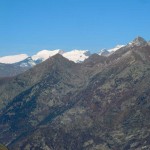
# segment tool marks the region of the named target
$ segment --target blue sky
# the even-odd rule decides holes
[[[88,49],[92,52],[95,52],[103,48],[109,48],[113,47],[118,44],[125,44],[132,40],[139,35],[143,37],[147,40],[150,40],[150,4],[149,0],[81,0],[0,0],[0,56],[16,54],[21,53],[26,53],[31,55],[42,49],[61,49],[65,50],[78,49]]]

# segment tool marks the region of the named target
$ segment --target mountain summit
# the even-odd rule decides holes
[[[35,62],[39,63],[44,61],[50,57],[51,57],[57,54],[62,54],[65,52],[59,49],[57,50],[44,50],[40,51],[35,55],[32,56],[32,58]]]
[[[0,57],[0,63],[9,64],[17,63],[18,62],[23,61],[23,60],[28,58],[29,56],[25,54],[21,54],[17,55],[7,56]]]
[[[143,38],[139,36],[133,40],[130,44],[138,46],[141,46],[147,44],[147,41]]]

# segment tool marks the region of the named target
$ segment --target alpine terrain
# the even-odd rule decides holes
[[[150,44],[141,37],[138,37],[126,45],[122,45],[110,50],[103,50],[98,54],[91,54],[87,51],[80,51],[75,50],[70,52],[66,52],[58,50],[52,55],[47,51],[43,51],[33,56],[17,62],[9,64],[2,62],[0,65],[0,75],[4,77],[0,79],[0,143],[7,146],[11,150],[150,150]],[[7,70],[12,71],[8,68],[16,69],[16,73],[10,76],[6,75]],[[25,70],[20,69],[22,66]],[[21,72],[17,73],[18,69]]]
[[[66,52],[62,50],[58,49],[54,50],[42,50],[40,51],[36,54],[32,56],[29,56],[26,54],[13,55],[0,57],[0,76],[1,78],[8,77],[12,77],[16,75],[20,74],[28,70],[38,64],[41,63],[51,57],[57,54],[59,54],[71,61],[75,62],[76,63],[80,63],[87,59],[91,55],[90,51],[86,50],[77,50],[77,49]],[[117,50],[124,46],[125,45],[117,45],[116,47],[108,50],[104,49],[100,50],[101,51],[97,54],[107,56],[113,53]]]

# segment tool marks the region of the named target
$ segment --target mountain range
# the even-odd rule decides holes
[[[74,50],[67,52],[66,52],[62,50],[58,49],[56,50],[42,50],[40,51],[36,54],[32,56],[28,56],[27,54],[21,54],[17,55],[7,56],[0,57],[0,77],[9,77],[17,75],[24,72],[29,69],[38,64],[53,56],[57,54],[60,54],[67,59],[76,63],[81,63],[92,55],[89,50]],[[117,46],[111,49],[102,49],[96,54],[104,56],[108,56],[121,48],[127,46],[125,45],[117,45]],[[145,41],[142,37],[138,37],[133,41],[128,44],[129,45],[134,45],[134,43],[138,44],[139,41],[148,43],[150,42]],[[6,68],[11,68],[9,69]]]
[[[40,51],[36,54],[32,56],[29,56],[26,54],[13,55],[0,57],[0,77],[9,77],[17,75],[26,71],[27,70],[40,63],[57,54],[61,54],[61,55],[69,60],[74,62],[76,63],[80,63],[82,62],[90,56],[93,55],[87,50],[75,50],[77,49],[67,52],[66,52],[62,50],[58,49],[56,50],[42,50]],[[115,48],[107,50],[108,49],[103,49],[98,52],[99,55],[103,55],[106,56],[110,54],[124,46],[125,45],[117,45]],[[9,68],[11,69],[6,69]]]
[[[24,72],[16,76],[7,77],[0,79],[0,142],[12,150],[97,150],[150,150],[150,100],[150,44],[141,37],[138,37],[128,44],[120,47],[109,54],[105,55],[93,54],[89,55],[83,62],[77,63],[66,58],[61,54],[57,53],[53,56],[46,58],[40,62],[36,63]],[[39,57],[33,57],[37,59],[39,62]]]

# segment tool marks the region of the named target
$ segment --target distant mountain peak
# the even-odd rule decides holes
[[[49,58],[50,59],[63,60],[69,60],[65,58],[60,54],[58,52],[57,54]]]
[[[115,45],[117,46],[111,49],[103,49],[99,51],[101,52],[97,53],[102,56],[108,56],[121,48],[125,46],[126,45]]]
[[[129,44],[129,45],[133,45],[140,46],[147,44],[147,41],[143,38],[139,36],[137,37],[130,43]]]
[[[44,61],[50,57],[51,57],[57,54],[62,54],[65,52],[63,50],[57,49],[55,50],[42,50],[37,53],[37,54],[32,56],[32,59],[37,62],[37,61],[41,62]]]
[[[89,51],[87,50],[75,50],[77,49],[67,52],[64,53],[63,56],[68,59],[75,62],[76,63],[82,62],[86,59],[91,55]]]
[[[11,64],[19,62],[25,60],[23,59],[27,59],[29,56],[26,54],[21,54],[17,55],[13,55],[9,56],[0,57],[0,63]]]
[[[35,66],[37,64],[31,59],[33,58],[29,57],[24,60],[17,63],[20,64],[20,67],[30,67],[28,68]]]
[[[101,64],[99,63],[103,64],[107,59],[107,57],[102,55],[96,54],[91,54],[93,55],[89,56],[90,57],[86,59],[83,63],[83,65],[87,66],[91,66],[91,67],[95,65],[96,64]]]
[[[102,56],[106,56],[110,53],[109,52],[108,50],[104,48],[105,49],[100,50],[100,52],[98,54]]]
[[[117,46],[113,48],[108,50],[110,52],[114,52],[125,46],[126,45],[115,45]]]

